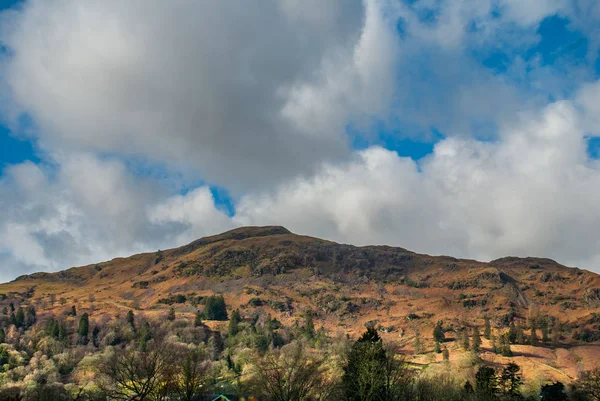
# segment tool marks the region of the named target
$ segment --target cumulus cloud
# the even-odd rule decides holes
[[[373,147],[358,153],[353,161],[340,165],[326,165],[318,174],[286,184],[269,193],[248,195],[240,201],[236,218],[243,224],[283,224],[294,231],[357,244],[386,243],[424,252],[479,258],[485,260],[508,255],[531,255],[553,257],[561,261],[596,270],[600,268],[597,250],[600,243],[600,236],[594,233],[600,221],[597,205],[600,200],[600,172],[598,162],[588,159],[581,116],[572,102],[562,101],[550,105],[537,115],[525,114],[517,121],[502,127],[499,141],[483,142],[466,138],[450,138],[437,143],[434,153],[419,163],[382,148]]]
[[[4,66],[4,75],[15,110],[30,114],[40,128],[38,133],[44,146],[141,155],[172,164],[197,168],[203,179],[225,185],[237,191],[274,182],[289,175],[307,171],[323,159],[335,160],[345,157],[349,150],[343,129],[345,117],[354,113],[382,113],[386,111],[389,88],[394,79],[391,69],[394,51],[375,0],[367,0],[366,16],[361,1],[332,1],[317,9],[299,1],[265,1],[248,8],[234,2],[188,2],[177,4],[160,1],[97,1],[81,2],[33,0],[25,4],[22,11],[13,11],[1,39],[12,54]],[[303,120],[308,117],[320,123],[307,126]],[[360,97],[359,108],[346,107]],[[314,108],[313,100],[328,106]],[[322,82],[332,82],[329,87],[322,88]]]
[[[100,159],[90,154],[71,154],[60,158],[60,163],[41,166],[28,162],[12,166],[5,170],[0,182],[0,257],[5,261],[0,269],[0,279],[8,279],[17,275],[40,270],[51,271],[145,251],[179,245],[183,239],[206,235],[229,228],[231,224],[227,215],[217,209],[209,188],[199,187],[187,195],[184,202],[180,202],[156,182],[146,182],[130,174],[119,160]],[[180,237],[187,232],[188,237]]]

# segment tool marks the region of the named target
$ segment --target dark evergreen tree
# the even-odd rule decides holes
[[[485,317],[484,320],[484,331],[483,336],[488,340],[492,339],[491,338],[492,332],[491,328],[490,319],[487,317]]]
[[[99,337],[100,331],[100,327],[96,325],[95,325],[92,332],[92,342],[94,346],[94,347],[98,348],[100,345]]]
[[[70,316],[77,316],[76,306],[74,305],[73,305],[70,312]]]
[[[523,383],[520,373],[520,368],[517,364],[513,363],[509,363],[503,370],[500,376],[500,385],[504,394],[510,400],[518,400],[523,399],[522,394],[521,396],[520,388]]]
[[[233,337],[237,335],[239,331],[239,324],[242,320],[240,313],[238,309],[234,309],[236,310],[233,310],[230,317],[228,331],[228,336]]]
[[[127,323],[133,328],[135,329],[135,319],[134,314],[132,310],[130,310],[127,312],[126,319]]]
[[[480,335],[479,330],[476,326],[473,331],[472,346],[472,350],[475,352],[480,352],[481,348],[482,341]]]
[[[15,312],[15,307],[13,303],[11,302],[9,305],[11,314],[13,312]]]
[[[470,350],[470,342],[469,331],[468,327],[466,327],[463,329],[462,336],[462,346],[464,350]]]
[[[5,343],[6,339],[6,337],[5,332],[3,328],[0,328],[0,344],[3,343]]]
[[[368,327],[366,332],[354,343],[350,351],[347,363],[345,367],[342,379],[342,383],[345,394],[345,399],[349,401],[362,401],[384,399],[385,387],[385,373],[387,356],[381,339],[374,327]]]
[[[148,349],[147,348],[148,341],[152,338],[150,325],[148,322],[144,322],[139,331],[139,347],[140,351],[144,352]]]
[[[194,323],[194,327],[199,327],[203,325],[202,318],[202,314],[198,311],[197,311],[195,316]]]
[[[560,382],[556,382],[556,383],[544,385],[541,389],[540,396],[540,401],[568,401],[568,397],[564,390],[565,390],[565,386]]]
[[[493,368],[486,366],[481,366],[476,373],[475,379],[476,381],[476,390],[479,395],[483,397],[488,397],[497,393],[499,389],[495,370]]]
[[[167,320],[172,321],[174,321],[176,317],[175,311],[173,307],[171,307],[167,315]]]
[[[305,314],[305,321],[304,325],[302,329],[302,333],[306,338],[310,340],[314,339],[315,335],[315,331],[313,317],[312,311],[307,311]]]
[[[435,342],[441,343],[445,341],[445,337],[443,329],[443,325],[442,321],[438,321],[433,331],[433,338]]]
[[[16,316],[14,312],[11,312],[9,319],[9,324],[17,326]]]
[[[80,319],[78,328],[77,333],[79,337],[81,344],[86,345],[87,345],[88,341],[89,325],[89,317],[87,313],[83,313]]]
[[[23,327],[25,320],[25,315],[24,311],[22,307],[19,307],[15,316],[15,325],[18,329],[19,328]]]
[[[27,310],[25,314],[24,327],[28,328],[34,325],[36,321],[36,312],[34,306],[30,306]]]
[[[204,314],[206,319],[209,320],[226,321],[228,318],[225,301],[223,296],[210,296],[205,299],[205,305]]]

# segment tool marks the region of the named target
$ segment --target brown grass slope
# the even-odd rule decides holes
[[[295,234],[282,227],[244,227],[195,241],[179,248],[136,255],[54,273],[37,273],[20,277],[10,283],[0,284],[0,292],[19,302],[57,313],[73,304],[92,311],[92,316],[114,315],[132,308],[148,315],[162,314],[173,305],[179,313],[192,315],[202,305],[197,304],[203,297],[216,293],[224,295],[229,309],[240,308],[244,314],[269,313],[286,323],[301,319],[308,310],[313,312],[318,326],[323,326],[332,333],[341,332],[356,335],[367,324],[377,324],[386,338],[400,342],[408,351],[415,334],[423,337],[426,348],[432,348],[431,334],[434,323],[441,319],[448,329],[470,326],[482,329],[484,316],[490,317],[495,327],[501,331],[512,319],[525,325],[532,316],[549,316],[563,324],[560,347],[514,346],[517,362],[563,379],[574,377],[578,368],[591,366],[600,355],[600,351],[593,341],[600,340],[600,276],[588,271],[566,267],[548,259],[507,257],[487,263],[444,256],[429,256],[390,246],[370,246],[358,247]],[[415,357],[425,363],[435,362],[440,356]],[[502,359],[489,353],[489,360]],[[490,345],[484,341],[484,350]]]

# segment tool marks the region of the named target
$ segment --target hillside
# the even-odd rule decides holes
[[[433,346],[432,333],[435,322],[442,320],[450,340],[461,327],[477,327],[482,330],[484,317],[489,317],[494,328],[500,331],[508,329],[511,323],[525,327],[532,321],[545,322],[538,325],[537,335],[541,340],[544,336],[542,326],[560,327],[560,332],[551,344],[513,345],[513,359],[523,367],[529,379],[538,374],[567,381],[574,379],[579,368],[591,368],[600,354],[600,276],[585,270],[563,266],[549,259],[507,257],[487,263],[449,257],[418,254],[405,249],[386,246],[370,246],[358,247],[295,234],[282,227],[244,227],[218,235],[203,238],[178,248],[131,256],[53,273],[34,273],[0,285],[0,293],[7,295],[1,303],[34,304],[38,311],[61,313],[75,303],[78,310],[88,310],[92,319],[122,314],[131,309],[148,316],[164,314],[172,305],[178,313],[192,316],[201,306],[202,298],[216,293],[224,296],[228,310],[239,308],[244,316],[268,312],[286,325],[302,319],[308,310],[313,312],[316,327],[323,326],[330,334],[343,333],[355,337],[368,325],[376,325],[385,339],[397,342],[409,355],[414,353],[413,341],[416,335],[422,338],[426,351],[412,357],[416,364],[430,364],[441,360],[441,355],[428,352]],[[492,362],[505,363],[507,358],[491,353],[491,342],[484,340],[482,357]],[[453,360],[463,357],[458,345],[450,342]],[[214,330],[227,323],[207,322]]]

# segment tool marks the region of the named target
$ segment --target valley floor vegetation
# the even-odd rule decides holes
[[[223,297],[216,296],[207,298],[202,311],[194,317],[177,313],[172,307],[165,316],[155,320],[147,319],[143,313],[130,310],[118,316],[93,316],[72,306],[57,316],[51,312],[37,312],[33,306],[15,306],[11,303],[3,310],[0,333],[0,400],[42,401],[127,400],[144,401],[173,400],[213,400],[223,394],[230,400],[291,401],[429,401],[448,400],[491,401],[495,400],[600,401],[600,369],[582,372],[578,381],[568,385],[558,382],[524,383],[519,365],[513,363],[503,366],[491,366],[478,357],[481,340],[478,329],[457,333],[469,352],[467,375],[457,375],[449,357],[442,322],[438,323],[432,333],[436,351],[443,354],[443,369],[431,369],[411,363],[391,344],[384,344],[377,329],[370,327],[355,341],[344,335],[331,337],[322,328],[317,330],[311,313],[306,313],[302,320],[286,327],[265,312],[243,317],[237,309],[228,313]],[[510,345],[503,340],[498,342],[499,352],[510,352]],[[483,337],[491,337],[495,334],[486,319]],[[206,320],[221,320],[224,324],[209,327]],[[509,331],[496,337],[519,335]]]

